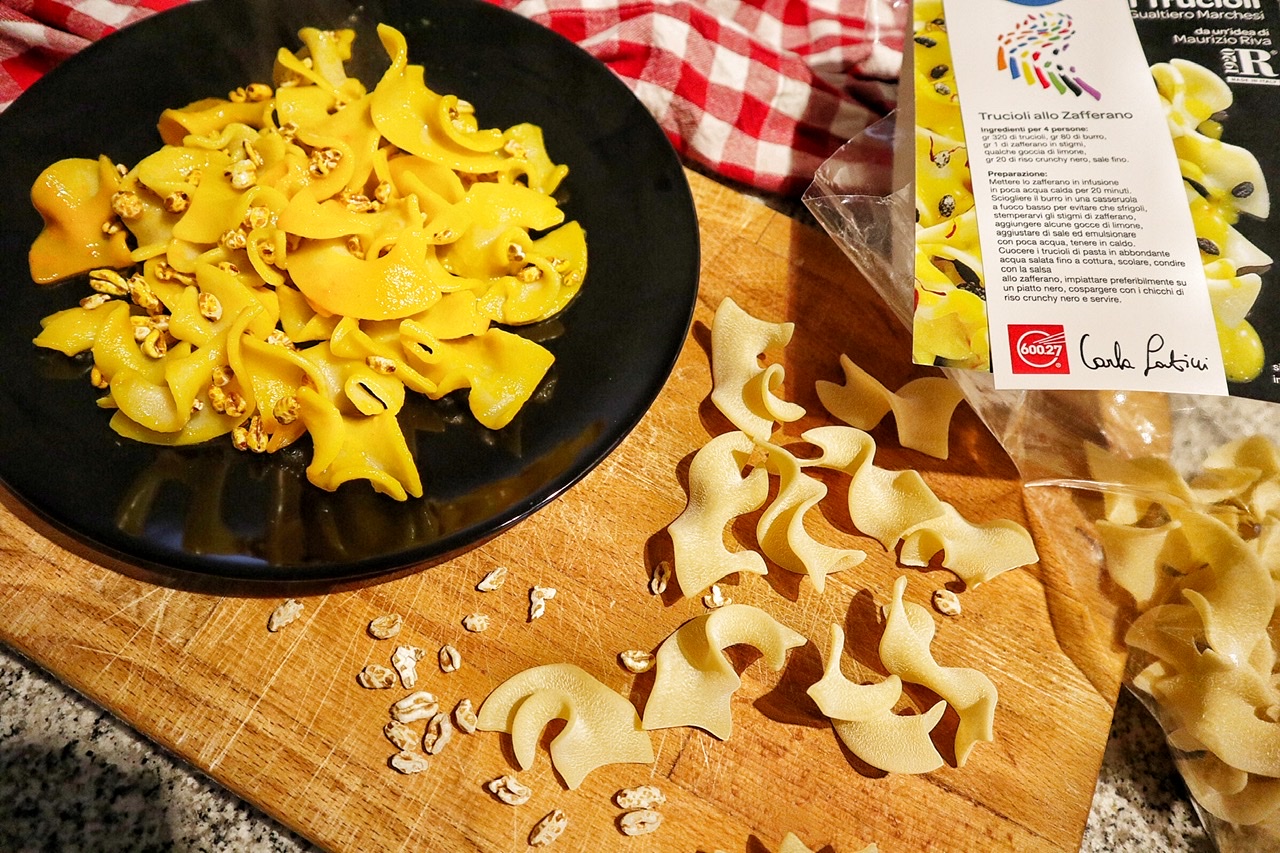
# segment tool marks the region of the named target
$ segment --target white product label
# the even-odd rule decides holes
[[[1198,243],[1167,123],[1125,0],[945,0],[946,20],[968,149],[985,277],[993,372],[999,388],[1142,390],[1223,395],[1228,391]]]

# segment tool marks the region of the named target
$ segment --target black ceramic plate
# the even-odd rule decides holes
[[[559,35],[481,0],[379,0],[358,4],[336,0],[202,0],[141,22],[101,41],[48,74],[0,117],[0,303],[0,481],[53,526],[125,564],[186,582],[225,581],[251,589],[253,582],[358,583],[431,563],[482,541],[554,499],[601,461],[636,424],[664,384],[688,330],[697,290],[699,238],[689,188],[671,146],[643,106],[605,66]],[[491,433],[474,423],[463,400],[414,401],[400,418],[422,474],[427,497],[400,503],[353,482],[329,494],[304,480],[310,442],[271,457],[237,452],[226,439],[180,450],[121,441],[109,428],[86,377],[89,365],[32,346],[41,316],[75,304],[88,291],[83,280],[42,288],[30,282],[25,255],[41,224],[29,201],[29,189],[40,171],[59,158],[107,156],[132,165],[161,144],[154,127],[161,110],[269,78],[276,49],[296,46],[300,27],[353,27],[358,35],[351,70],[372,88],[388,62],[374,31],[380,21],[399,28],[408,38],[411,61],[425,66],[428,86],[472,101],[481,125],[504,127],[525,120],[542,125],[552,158],[571,167],[560,195],[567,218],[582,222],[589,239],[589,270],[580,296],[558,319],[523,332],[541,339],[557,358],[550,377],[510,427]]]

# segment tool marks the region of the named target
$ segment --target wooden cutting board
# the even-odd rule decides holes
[[[564,809],[570,824],[553,849],[567,851],[775,851],[789,830],[814,849],[848,853],[876,841],[882,850],[1078,850],[1107,736],[1123,660],[1117,645],[1096,626],[1072,576],[1089,568],[1088,542],[1073,529],[1071,502],[1029,516],[1015,469],[967,406],[958,411],[948,462],[898,449],[891,419],[875,430],[881,468],[917,467],[936,492],[972,519],[1015,518],[1036,532],[1043,561],[963,593],[959,618],[938,617],[934,654],[941,664],[973,666],[988,674],[1000,690],[993,743],[978,744],[967,764],[920,776],[884,775],[845,751],[804,691],[819,675],[831,623],[847,628],[846,674],[878,681],[879,614],[899,573],[910,575],[907,599],[927,604],[933,590],[955,580],[946,570],[908,570],[851,526],[837,477],[812,529],[823,541],[867,550],[864,564],[828,578],[825,594],[782,569],[729,580],[722,589],[735,601],[759,605],[810,639],[777,673],[750,651],[733,654],[744,681],[733,700],[734,734],[725,741],[686,727],[653,732],[654,764],[611,765],[591,773],[577,791],[564,788],[543,746],[532,769],[517,774],[534,792],[525,806],[503,805],[482,787],[488,779],[517,771],[508,737],[492,733],[457,736],[422,775],[400,775],[386,764],[394,750],[381,734],[390,704],[408,691],[363,689],[355,677],[367,663],[387,663],[396,641],[376,641],[365,632],[371,618],[394,611],[405,618],[399,641],[434,651],[449,642],[461,652],[462,668],[448,675],[424,659],[422,685],[449,707],[465,696],[477,704],[501,681],[531,665],[563,661],[577,664],[642,708],[653,679],[624,671],[616,657],[624,648],[653,649],[684,621],[706,611],[700,599],[648,593],[649,572],[671,552],[664,528],[683,510],[691,454],[729,426],[709,403],[709,322],[726,294],[763,320],[796,322],[793,343],[773,357],[787,369],[783,392],[811,413],[785,430],[788,437],[824,422],[813,382],[842,379],[837,357],[845,352],[894,389],[915,374],[902,328],[829,238],[703,177],[690,173],[703,235],[701,293],[693,328],[665,389],[638,427],[606,461],[558,501],[502,535],[453,561],[378,586],[306,597],[302,617],[276,634],[265,627],[280,599],[224,598],[158,587],[125,577],[35,520],[8,494],[0,511],[0,638],[145,734],[310,839],[331,850],[516,851],[526,849],[529,828],[552,808]],[[615,791],[642,783],[657,784],[667,796],[662,827],[654,834],[629,839],[619,831]],[[536,584],[559,590],[541,619],[528,621],[529,589]],[[508,582],[497,592],[477,592],[476,581],[500,564],[509,568]],[[753,515],[732,526],[735,549],[755,546]],[[460,620],[473,611],[490,615],[488,631],[467,634]],[[939,731],[955,730],[950,710]]]

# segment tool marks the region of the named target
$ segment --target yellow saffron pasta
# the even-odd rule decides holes
[[[1261,279],[1258,273],[1270,267],[1273,259],[1235,229],[1242,214],[1263,220],[1269,216],[1270,202],[1265,176],[1255,156],[1240,146],[1223,141],[1221,119],[1235,100],[1227,83],[1212,70],[1179,58],[1150,66],[1173,142],[1200,251],[1228,380],[1245,383],[1259,376],[1266,358],[1258,333],[1246,318],[1260,292]]]
[[[985,281],[967,149],[942,0],[922,0],[913,4],[914,93],[916,98],[915,157],[915,292],[913,318],[913,360],[918,363],[990,370],[990,353],[985,296]]]
[[[112,409],[111,427],[126,438],[163,445],[193,444],[229,434],[237,449],[271,453],[310,434],[314,448],[307,479],[327,491],[357,479],[398,500],[424,494],[417,464],[396,419],[410,391],[435,399],[462,390],[477,421],[495,431],[511,423],[551,368],[554,356],[543,346],[504,328],[543,321],[561,312],[579,293],[587,267],[586,232],[566,217],[553,195],[568,169],[551,161],[537,125],[483,128],[468,102],[430,90],[401,33],[384,25],[377,30],[391,66],[372,89],[346,73],[355,33],[303,28],[299,51],[279,50],[272,85],[259,83],[163,112],[157,124],[162,146],[130,168],[103,158],[62,160],[49,167],[34,184],[31,197],[45,224],[29,253],[32,278],[44,285],[87,274],[94,292],[77,306],[46,317],[34,344],[70,355],[91,354],[100,407]]]

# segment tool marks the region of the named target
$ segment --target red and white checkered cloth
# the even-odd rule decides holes
[[[724,177],[772,193],[793,194],[804,190],[818,166],[837,148],[889,109],[901,58],[907,0],[490,0],[563,34],[604,62],[633,89],[684,157]],[[0,110],[7,106],[45,71],[98,38],[155,12],[181,5],[185,0],[0,0]]]

